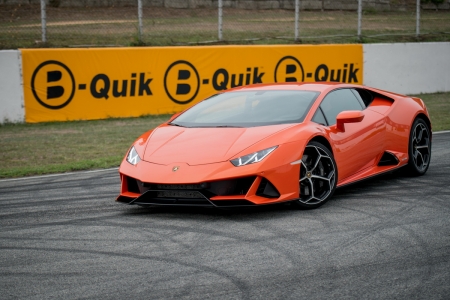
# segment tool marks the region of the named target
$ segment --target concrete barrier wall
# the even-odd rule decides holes
[[[440,42],[438,43],[410,43],[388,44],[367,44],[363,45],[364,65],[364,85],[370,86],[403,94],[413,94],[443,92],[450,92],[450,42]]]
[[[19,50],[5,50],[0,52],[0,124],[8,122],[18,123],[19,122],[24,122],[24,101],[22,83],[21,60],[21,54]]]
[[[363,84],[369,86],[404,94],[413,94],[443,92],[450,92],[450,42],[440,42],[438,43],[414,43],[392,44],[364,44],[362,48],[363,54]],[[0,54],[0,123],[11,122],[24,122],[25,118],[23,78],[22,67],[22,59],[20,50],[2,50]],[[302,61],[308,58],[302,57]]]

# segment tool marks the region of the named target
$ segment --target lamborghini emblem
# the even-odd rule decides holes
[[[174,166],[172,170],[174,172],[176,172],[179,168],[179,166]]]

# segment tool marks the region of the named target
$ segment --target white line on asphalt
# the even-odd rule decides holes
[[[448,131],[443,131],[433,132],[433,135],[438,134],[446,133],[450,133],[450,130],[446,130]]]
[[[1,179],[0,182],[12,181],[23,180],[41,178],[47,178],[61,176],[78,174],[82,174],[103,172],[115,170],[118,170],[118,167],[115,168],[101,169],[85,171],[70,172],[64,173],[53,174],[45,175],[41,175],[25,177],[8,179]]]

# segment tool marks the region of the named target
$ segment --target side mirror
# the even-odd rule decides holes
[[[364,117],[364,113],[361,111],[343,111],[337,115],[337,129],[341,131],[345,131],[344,123],[355,123],[360,122],[362,121]]]

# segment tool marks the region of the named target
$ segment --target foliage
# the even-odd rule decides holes
[[[421,0],[421,3],[429,3],[429,2],[433,3],[436,7],[436,10],[440,4],[444,3],[445,0]]]
[[[52,7],[59,7],[60,5],[60,0],[49,0],[49,5]]]

